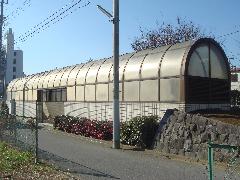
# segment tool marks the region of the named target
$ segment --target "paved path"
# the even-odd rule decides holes
[[[127,179],[136,180],[177,180],[202,180],[207,179],[207,173],[206,166],[203,165],[193,164],[168,159],[164,157],[151,153],[142,151],[122,150],[113,150],[107,143],[107,145],[91,142],[82,138],[73,135],[69,135],[59,132],[55,132],[43,129],[39,130],[39,146],[43,151],[40,153],[42,157],[48,158],[52,162],[56,164],[60,167],[69,169],[69,171],[76,175],[81,177],[81,179],[118,179],[129,180]],[[217,172],[218,177],[215,179],[223,179],[223,172]]]

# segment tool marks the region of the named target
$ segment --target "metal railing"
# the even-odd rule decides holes
[[[214,157],[216,157],[216,152],[220,156],[221,160],[224,164],[223,163],[223,167],[225,171],[224,180],[235,180],[240,179],[240,148],[239,146],[235,146],[220,144],[215,144],[210,141],[208,143],[208,174],[209,180],[214,180],[215,175],[214,174]]]

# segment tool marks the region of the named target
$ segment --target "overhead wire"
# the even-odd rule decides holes
[[[11,19],[15,19],[19,14],[20,16],[20,13],[25,11],[25,7],[30,7],[31,5],[31,1],[33,0],[23,0],[25,1],[21,4],[23,5],[21,5],[14,10],[6,16],[4,21],[9,21]]]
[[[55,24],[65,18],[71,14],[75,11],[81,8],[88,6],[90,3],[89,1],[87,2],[83,5],[79,5],[79,3],[83,0],[78,0],[77,2],[73,2],[77,0],[73,0],[72,2],[67,4],[58,10],[53,13],[41,22],[36,25],[32,28],[23,34],[18,37],[16,42],[14,43],[25,42],[28,38],[32,37],[48,28],[52,25]]]

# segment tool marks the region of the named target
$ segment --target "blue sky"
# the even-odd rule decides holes
[[[23,50],[24,54],[24,71],[27,75],[52,69],[85,62],[91,58],[98,59],[112,56],[112,25],[104,15],[96,8],[97,3],[112,12],[112,0],[89,0],[90,4],[86,7],[79,9],[60,21],[23,42],[18,43],[15,47]],[[202,0],[200,1],[194,0],[120,0],[120,53],[132,52],[131,43],[140,33],[139,28],[140,26],[147,29],[151,29],[156,27],[156,21],[160,24],[164,23],[176,23],[177,16],[185,19],[190,20],[201,27],[207,33],[212,32],[216,37],[240,30],[240,22],[239,24],[240,15],[239,10],[240,4],[240,0],[233,0],[229,1],[223,0]],[[13,28],[15,39],[26,32],[49,16],[58,9],[73,1],[76,2],[79,0],[29,0],[30,6],[22,4],[27,0],[9,0],[9,4],[5,6],[5,15],[10,14],[7,28]],[[218,39],[224,42],[224,50],[229,57],[235,57],[234,64],[240,66],[240,33]],[[23,9],[11,15],[19,6]],[[81,4],[83,5],[89,1],[82,0]]]

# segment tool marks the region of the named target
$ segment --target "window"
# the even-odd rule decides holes
[[[13,75],[13,79],[17,78],[16,77],[16,75]]]
[[[231,82],[238,82],[238,74],[231,74]]]
[[[17,54],[17,52],[14,52],[14,56],[18,55]]]
[[[13,67],[13,72],[16,72],[16,67]]]
[[[43,90],[43,101],[52,102],[61,102],[66,101],[67,97],[66,88],[59,88],[57,89],[49,89]]]
[[[16,59],[13,59],[13,64],[16,64]]]

